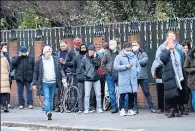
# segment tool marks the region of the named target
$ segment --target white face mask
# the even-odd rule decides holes
[[[137,46],[133,46],[132,48],[133,52],[137,52],[139,49],[139,47]]]
[[[112,44],[114,45],[109,45],[109,49],[111,50],[115,50],[116,49],[116,45]]]
[[[4,52],[7,52],[7,48],[2,48],[3,53]]]

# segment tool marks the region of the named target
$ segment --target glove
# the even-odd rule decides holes
[[[67,82],[66,78],[63,78],[62,81],[64,87],[67,87]]]

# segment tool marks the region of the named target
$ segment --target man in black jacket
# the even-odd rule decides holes
[[[16,58],[12,60],[12,65],[14,70],[15,68],[15,79],[17,84],[18,92],[18,97],[19,105],[20,105],[19,109],[23,109],[25,105],[25,102],[23,94],[24,92],[24,86],[26,87],[27,95],[27,103],[29,107],[29,109],[33,109],[33,102],[32,95],[32,91],[30,87],[30,85],[32,81],[33,76],[34,62],[34,58],[30,56],[29,57],[29,53],[27,47],[23,46],[21,46],[19,50],[19,54],[14,57]]]
[[[81,70],[84,76],[85,84],[85,109],[84,113],[86,114],[89,113],[89,101],[92,87],[95,91],[97,104],[96,109],[98,113],[102,113],[101,100],[101,90],[100,79],[98,73],[98,69],[100,66],[101,65],[100,58],[99,59],[97,54],[96,56],[95,48],[94,45],[90,45],[88,48],[88,54],[82,58],[81,65]]]
[[[83,43],[80,47],[80,50],[78,56],[77,54],[74,60],[74,67],[76,71],[77,75],[77,84],[79,91],[79,98],[78,105],[79,109],[78,113],[80,113],[84,111],[84,77],[80,71],[81,62],[82,58],[86,55],[87,51],[87,46],[84,44]]]
[[[43,55],[39,57],[37,61],[36,60],[35,69],[33,74],[33,78],[32,87],[34,88],[38,87],[38,89],[43,91],[44,99],[44,109],[46,114],[48,118],[48,120],[52,120],[51,118],[52,114],[51,112],[53,108],[53,100],[56,87],[60,88],[61,86],[61,82],[66,83],[63,81],[66,81],[64,72],[58,59],[55,55],[52,54],[52,50],[51,47],[47,46],[45,46],[43,50]]]

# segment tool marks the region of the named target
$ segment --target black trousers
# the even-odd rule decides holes
[[[0,96],[0,105],[5,106],[3,107],[7,106],[9,99],[9,93],[1,93]]]
[[[121,95],[120,93],[119,104],[119,109],[122,110],[120,109],[124,108],[125,98],[126,94],[128,95],[128,109],[133,109],[134,107],[134,93],[123,93]]]
[[[156,83],[157,95],[158,105],[158,109],[164,110],[164,84],[162,83]]]

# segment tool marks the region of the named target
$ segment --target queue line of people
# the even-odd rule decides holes
[[[151,68],[152,75],[156,81],[157,94],[158,98],[158,110],[155,110],[149,90],[148,83],[148,74],[147,70],[149,58],[148,58],[147,53],[140,48],[140,44],[136,41],[123,43],[123,49],[120,51],[117,47],[117,41],[113,40],[101,45],[94,44],[88,46],[83,43],[81,38],[75,38],[73,42],[73,47],[69,49],[66,42],[62,41],[60,43],[60,50],[56,53],[52,53],[52,48],[48,46],[45,46],[41,55],[35,63],[34,60],[29,54],[27,47],[21,46],[17,55],[11,60],[10,64],[15,71],[15,78],[17,85],[18,93],[19,109],[23,109],[25,105],[23,94],[24,85],[27,90],[27,104],[29,109],[33,109],[32,91],[30,87],[41,89],[43,91],[45,112],[48,120],[52,119],[52,110],[59,112],[60,91],[63,83],[66,83],[66,70],[77,73],[77,75],[74,79],[74,85],[78,87],[79,91],[79,97],[78,106],[75,111],[75,112],[87,114],[96,110],[99,114],[103,112],[102,108],[105,82],[108,86],[109,97],[111,104],[111,113],[116,113],[120,110],[120,116],[131,115],[135,115],[139,113],[139,109],[137,103],[137,94],[139,85],[140,85],[145,96],[150,110],[153,113],[157,113],[161,114],[165,111],[168,118],[178,116],[187,115],[189,111],[188,105],[190,88],[192,92],[192,101],[193,109],[195,104],[194,81],[194,64],[195,50],[193,47],[190,52],[190,47],[186,41],[181,46],[175,39],[175,34],[168,31],[166,41],[157,49],[156,56]],[[117,99],[116,88],[118,89],[119,97],[119,102]],[[2,58],[4,59],[3,53],[1,53]]]

